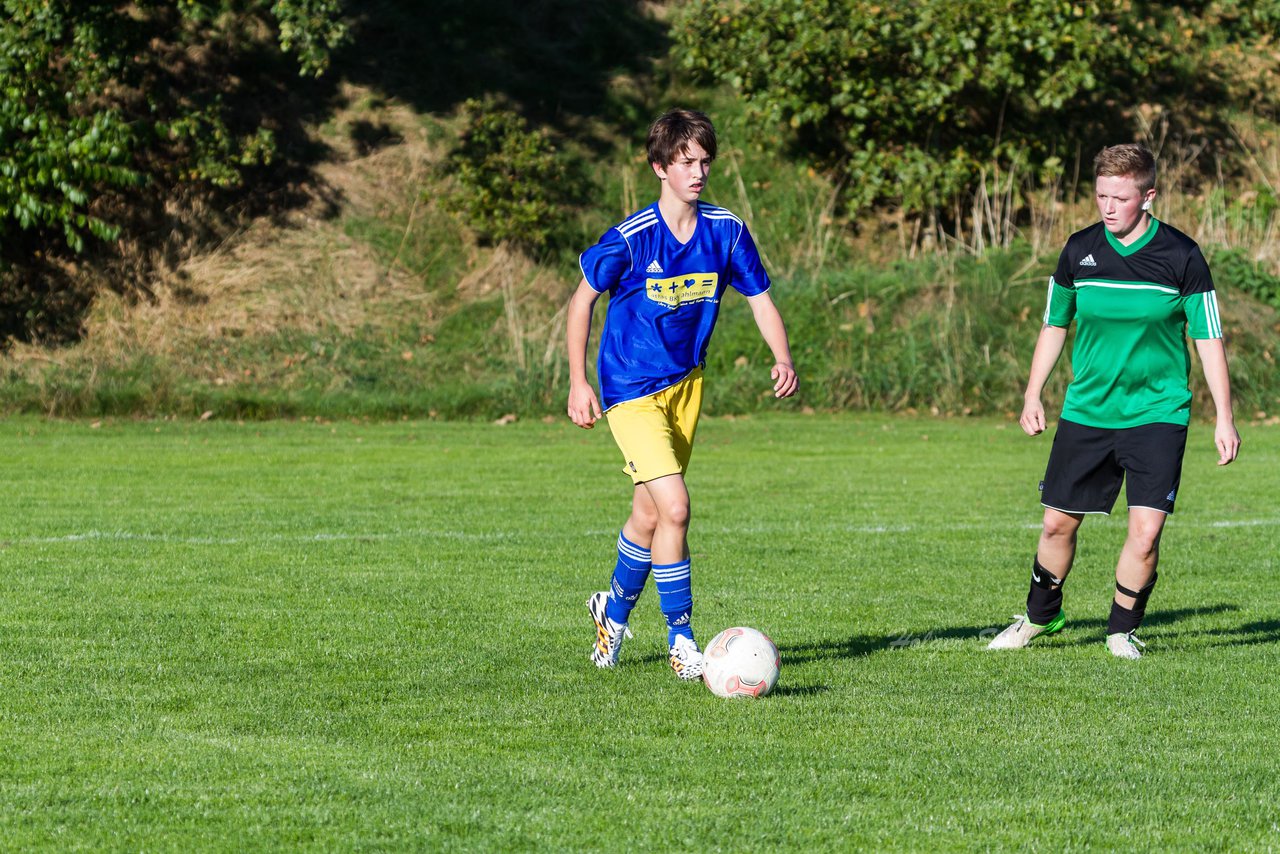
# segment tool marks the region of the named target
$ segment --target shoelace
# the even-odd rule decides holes
[[[1132,644],[1136,644],[1138,647],[1145,648],[1146,644],[1135,636],[1134,632],[1132,631],[1126,634],[1127,640]]]
[[[683,643],[679,640],[671,647],[671,656],[678,656],[681,661],[689,660],[693,653],[698,652],[695,644],[691,642]]]

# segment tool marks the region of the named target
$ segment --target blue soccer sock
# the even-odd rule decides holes
[[[653,574],[660,601],[660,606],[669,627],[669,645],[674,643],[677,636],[683,635],[693,640],[693,633],[691,623],[692,599],[690,561],[687,559],[678,563],[653,566]]]
[[[611,581],[609,598],[606,604],[606,615],[617,623],[626,624],[633,609],[646,583],[651,568],[651,551],[629,541],[624,535],[620,534],[617,542],[618,558]]]

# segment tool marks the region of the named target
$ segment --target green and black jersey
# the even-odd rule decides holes
[[[1044,324],[1065,328],[1078,321],[1072,356],[1074,377],[1066,392],[1061,418],[1089,426],[1114,430],[1154,423],[1189,424],[1191,393],[1188,386],[1190,359],[1185,335],[1200,339],[1222,338],[1214,285],[1208,266],[1194,239],[1152,217],[1146,233],[1125,247],[1100,222],[1070,236],[1061,254],[1057,269],[1050,281]]]

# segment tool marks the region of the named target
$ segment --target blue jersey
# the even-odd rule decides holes
[[[747,297],[767,292],[770,282],[748,230],[739,218],[725,209],[699,201],[695,231],[687,243],[680,243],[670,231],[655,203],[631,216],[607,232],[579,258],[583,276],[592,289],[610,294],[599,354],[598,370],[603,408],[654,394],[678,382],[703,364],[725,289],[730,286]]]

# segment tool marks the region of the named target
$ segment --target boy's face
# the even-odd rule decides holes
[[[1142,221],[1145,213],[1143,204],[1154,199],[1156,192],[1154,187],[1144,193],[1139,190],[1137,183],[1133,176],[1097,176],[1095,198],[1106,230],[1118,238],[1126,237]]]
[[[672,163],[664,166],[657,163],[651,164],[656,174],[663,181],[662,190],[663,195],[670,195],[687,204],[695,202],[705,188],[709,175],[712,159],[696,141],[690,141],[680,152]]]

